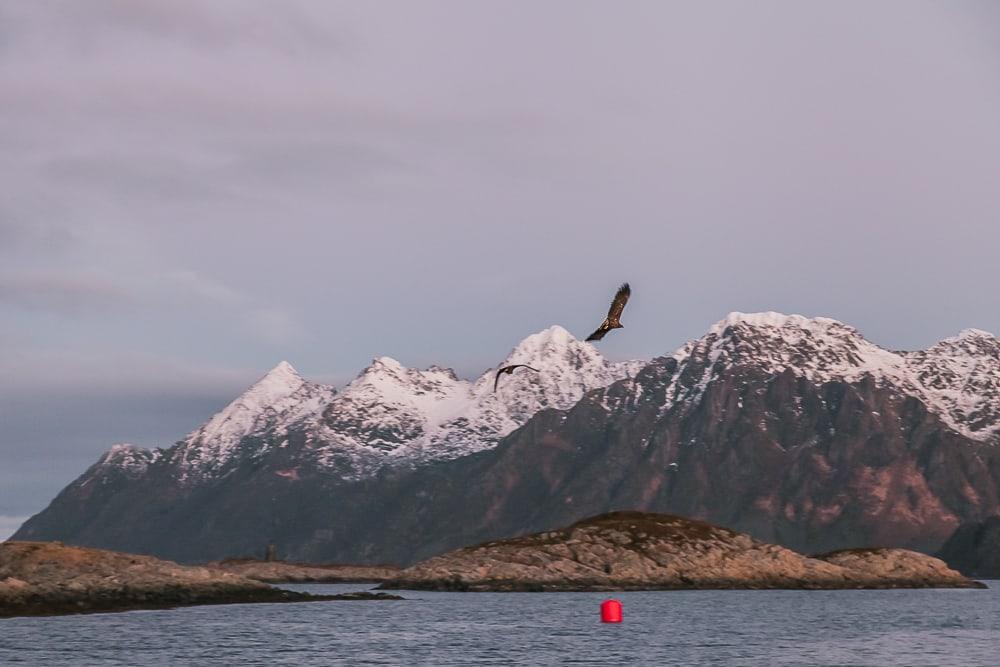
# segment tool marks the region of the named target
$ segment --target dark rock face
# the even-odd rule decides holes
[[[709,386],[698,403],[676,405],[663,413],[659,374],[670,375],[671,361],[647,368],[633,384],[622,383],[589,395],[568,413],[542,413],[483,459],[468,462],[458,478],[476,480],[466,488],[447,487],[431,473],[416,476],[411,493],[444,503],[452,523],[467,530],[468,542],[560,526],[585,516],[616,509],[670,512],[711,521],[799,550],[816,551],[876,545],[933,550],[947,538],[963,517],[984,515],[996,509],[1000,463],[996,450],[953,433],[915,401],[865,381],[854,384],[831,382],[818,387],[789,373],[773,377],[739,371]],[[418,521],[422,509],[402,510]]]
[[[879,545],[933,552],[961,525],[1000,513],[1000,451],[995,438],[1000,401],[1000,342],[977,331],[920,353],[894,353],[876,348],[847,326],[817,320],[765,326],[737,320],[721,324],[671,357],[656,358],[634,377],[588,393],[569,410],[544,409],[490,450],[409,469],[384,468],[374,477],[353,481],[338,476],[336,469],[295,468],[284,452],[309,451],[308,431],[289,430],[284,447],[272,447],[269,457],[254,457],[262,443],[244,438],[225,476],[185,487],[167,472],[165,458],[144,464],[141,474],[97,465],[63,491],[45,511],[29,520],[16,535],[19,539],[59,539],[78,544],[149,553],[184,561],[219,559],[235,553],[253,553],[272,539],[284,556],[298,561],[409,564],[464,545],[549,529],[613,510],[667,512],[709,521],[806,553]],[[969,387],[980,393],[952,401]]]
[[[937,556],[949,564],[949,566],[969,576],[991,579],[1000,579],[1000,516],[992,516],[981,522],[966,524],[959,527],[938,552]]]
[[[843,588],[970,587],[981,587],[934,558],[909,551],[888,549],[847,551],[811,558],[724,528],[671,515],[634,512],[615,512],[579,522],[567,528],[467,547],[438,556],[407,569],[380,587],[389,588],[477,591],[500,590],[629,590],[633,589],[776,588],[834,589]]]

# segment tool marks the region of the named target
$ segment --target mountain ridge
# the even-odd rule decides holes
[[[877,545],[932,550],[958,525],[996,512],[1000,493],[1000,448],[996,447],[1000,405],[1000,341],[983,331],[966,332],[918,352],[894,352],[870,343],[854,328],[829,318],[732,313],[671,354],[643,362],[608,362],[592,347],[554,326],[524,339],[503,362],[546,361],[545,373],[520,372],[502,379],[497,394],[492,393],[493,370],[470,382],[439,368],[413,371],[381,357],[317,413],[284,428],[245,436],[228,472],[188,488],[167,474],[177,451],[152,458],[127,451],[140,473],[93,467],[65,490],[46,511],[28,521],[17,535],[24,539],[46,536],[123,549],[145,549],[182,559],[217,559],[255,546],[261,525],[271,526],[290,555],[297,559],[404,563],[470,542],[563,525],[586,516],[619,509],[670,512],[707,520],[803,551]],[[175,518],[175,530],[191,532],[183,544],[170,544],[139,526],[151,512]],[[456,391],[476,410],[455,418]],[[413,393],[394,394],[401,372]],[[87,476],[107,479],[100,494]],[[414,408],[422,400],[436,410]]]

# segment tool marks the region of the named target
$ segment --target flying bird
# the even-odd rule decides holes
[[[630,287],[628,283],[624,283],[618,290],[609,309],[608,314],[606,318],[597,330],[592,333],[585,341],[590,341],[601,340],[611,329],[624,328],[620,321],[620,316],[630,296]]]
[[[514,370],[520,367],[523,367],[536,372],[541,372],[536,369],[525,364],[515,364],[500,368],[496,373],[494,385],[494,392],[496,392],[499,379],[501,374],[513,374]]]

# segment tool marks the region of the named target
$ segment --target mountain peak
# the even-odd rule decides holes
[[[729,327],[744,326],[759,329],[778,329],[793,328],[815,332],[825,332],[833,328],[849,331],[855,330],[835,319],[820,317],[811,318],[797,314],[787,314],[771,311],[748,313],[733,311],[709,329],[709,333],[720,335]]]
[[[116,443],[104,454],[98,464],[101,468],[114,467],[132,473],[143,472],[149,464],[158,460],[162,454],[162,450],[153,450],[144,448],[128,443]]]
[[[336,392],[333,388],[309,383],[286,361],[282,361],[198,429],[187,436],[177,454],[187,466],[200,471],[220,467],[227,463],[240,441],[248,435],[262,432],[270,426],[281,425],[276,434],[290,424],[316,415]]]
[[[359,378],[373,373],[380,373],[387,372],[393,374],[405,373],[408,369],[396,359],[386,356],[374,357],[369,365],[358,375]]]
[[[265,375],[265,377],[301,377],[294,367],[287,361],[282,360]]]
[[[233,402],[231,406],[239,403],[256,405],[261,407],[290,395],[299,390],[306,382],[290,363],[282,361],[269,371],[252,385],[247,391]]]
[[[558,325],[554,325],[523,338],[511,351],[500,365],[523,363],[531,365],[548,361],[556,361],[582,355],[590,359],[598,360],[603,358],[593,346],[585,344],[577,339],[566,329]]]
[[[996,341],[998,340],[996,336],[990,332],[984,330],[973,328],[968,328],[961,331],[956,338],[959,340],[977,340]]]
[[[570,332],[563,327],[558,325],[553,325],[549,327],[527,336],[523,339],[515,346],[515,350],[520,349],[535,349],[547,345],[555,345],[564,346],[575,342],[579,342]]]

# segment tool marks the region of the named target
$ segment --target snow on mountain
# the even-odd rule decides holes
[[[830,318],[814,318],[770,312],[749,314],[734,312],[711,327],[704,336],[683,346],[673,356],[679,364],[668,388],[666,409],[675,402],[697,400],[709,383],[732,365],[752,366],[774,374],[788,370],[818,384],[834,380],[852,382],[867,376],[920,399],[953,430],[976,440],[991,441],[1000,438],[1000,341],[987,332],[968,330],[956,337],[944,340],[924,351],[898,352],[887,350],[867,340],[854,328]]]
[[[113,467],[123,471],[132,476],[139,476],[145,472],[149,466],[162,458],[163,450],[142,448],[128,443],[119,443],[112,446],[99,460],[98,465],[104,467]]]
[[[946,415],[950,425],[968,437],[984,441],[1000,440],[1000,341],[990,333],[968,328],[956,337],[943,340],[925,351],[905,353],[908,368],[935,406]]]
[[[267,436],[263,449],[280,444],[290,427],[317,415],[333,400],[337,390],[328,386],[305,381],[290,364],[283,360],[239,397],[214,416],[204,425],[189,435],[171,451],[171,459],[181,470],[180,479],[185,479],[190,475],[198,477],[221,471],[235,455],[241,442],[249,436]],[[259,455],[263,452],[259,449],[254,454]]]
[[[433,366],[427,369],[409,369],[390,357],[377,358],[341,391],[304,380],[288,362],[282,362],[202,426],[170,450],[114,449],[102,458],[102,465],[129,467],[135,471],[143,460],[148,465],[162,458],[182,485],[223,476],[248,457],[259,459],[275,449],[288,447],[288,435],[294,431],[303,435],[304,447],[292,457],[299,466],[281,473],[298,475],[301,465],[350,479],[365,478],[388,465],[408,466],[462,456],[491,447],[543,408],[568,409],[589,391],[636,373],[645,362],[610,362],[591,345],[577,340],[562,327],[554,326],[523,339],[500,364],[472,382],[458,378],[452,370]],[[514,363],[530,365],[539,372],[523,369],[502,377],[497,392],[493,390],[496,368]]]
[[[532,415],[544,408],[568,409],[588,392],[635,373],[645,362],[610,362],[591,345],[577,340],[562,327],[554,326],[523,339],[496,368],[489,369],[472,383],[457,378],[452,371],[435,367],[425,370],[408,369],[388,357],[377,359],[343,390],[326,412],[319,430],[311,439],[316,445],[320,462],[330,466],[335,459],[343,466],[352,450],[359,455],[350,463],[363,476],[373,464],[415,464],[458,457],[493,447],[501,438],[527,421]],[[496,369],[511,364],[526,364],[538,370],[517,369],[513,375],[503,375],[494,393]],[[374,461],[365,451],[377,450],[386,456],[382,461]]]
[[[492,447],[543,408],[569,409],[588,392],[636,375],[648,362],[639,361],[613,362],[604,358],[593,345],[577,340],[562,327],[554,326],[525,338],[498,364],[470,383],[445,368],[411,369],[388,357],[377,358],[339,393],[332,387],[308,382],[283,361],[200,428],[169,450],[149,450],[118,444],[98,463],[137,475],[156,462],[167,465],[181,484],[222,476],[247,457],[257,459],[289,446],[289,434],[301,434],[301,451],[285,452],[295,470],[283,469],[281,475],[297,475],[301,466],[347,479],[368,478],[387,466],[411,466],[460,457]],[[678,365],[660,398],[662,414],[679,401],[696,402],[708,385],[734,365],[755,367],[773,375],[787,370],[818,384],[834,380],[852,382],[868,376],[918,398],[953,430],[976,440],[1000,443],[1000,340],[988,333],[971,329],[920,352],[889,351],[866,340],[856,329],[835,320],[771,313],[733,313],[672,354]],[[539,371],[522,368],[502,377],[494,392],[495,370],[510,364],[527,364]],[[634,382],[635,401],[643,391],[642,383]]]

